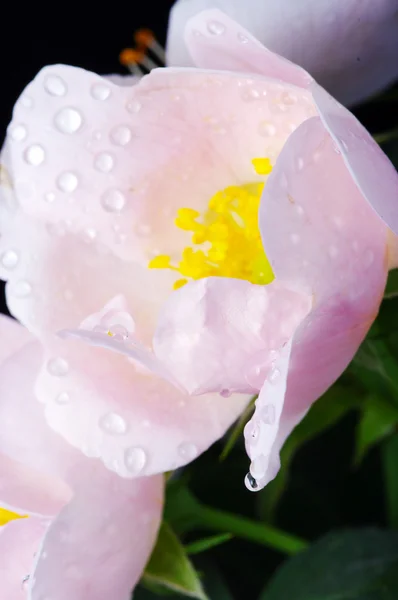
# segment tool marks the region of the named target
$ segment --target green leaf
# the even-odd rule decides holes
[[[398,408],[388,402],[378,395],[369,395],[364,404],[362,415],[357,428],[356,437],[356,446],[355,450],[354,463],[358,465],[369,449],[383,439],[393,431],[396,423],[398,423]]]
[[[259,600],[395,600],[398,596],[398,533],[371,529],[337,532],[329,535],[314,544],[307,550],[285,562],[260,596]]]
[[[398,528],[398,435],[394,435],[383,444],[382,455],[384,473],[385,491],[387,510],[389,521],[391,527]]]
[[[352,386],[337,383],[328,390],[311,408],[305,417],[293,431],[286,441],[281,452],[281,468],[276,478],[259,494],[258,506],[262,519],[272,522],[277,504],[288,482],[289,470],[293,457],[301,445],[309,441],[337,422],[344,414],[360,405],[360,392]]]
[[[145,570],[141,583],[151,589],[170,591],[176,592],[192,598],[196,598],[200,600],[208,600],[198,576],[183,547],[169,525],[163,523],[160,529],[157,543],[149,562]]]
[[[228,533],[221,534],[204,538],[191,543],[185,547],[186,552],[191,555],[200,553],[210,549],[226,542],[230,540],[233,536],[232,534]]]
[[[389,273],[385,290],[384,294],[384,298],[387,299],[395,298],[398,294],[398,269],[394,269],[389,272]]]
[[[254,405],[256,400],[258,396],[254,396],[250,401],[246,408],[236,423],[233,427],[227,438],[227,440],[223,449],[220,456],[220,461],[225,460],[233,448],[235,444],[242,434],[245,426],[250,417],[254,410]]]

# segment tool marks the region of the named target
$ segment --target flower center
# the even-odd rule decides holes
[[[170,269],[176,271],[184,277],[175,280],[174,289],[178,289],[187,283],[189,279],[195,280],[211,276],[227,277],[247,280],[256,284],[269,284],[274,278],[273,271],[264,252],[258,224],[258,213],[261,196],[264,186],[264,181],[237,186],[230,186],[218,192],[211,198],[203,215],[191,208],[182,208],[178,210],[175,225],[182,230],[192,232],[192,246],[185,247],[179,262],[172,264],[170,255],[158,255],[148,263],[149,268]],[[272,169],[269,159],[265,158],[252,159],[255,171],[262,175],[268,175]]]
[[[0,508],[0,526],[2,526],[13,520],[19,519],[21,518],[25,518],[25,517],[11,511],[5,510],[7,509]]]

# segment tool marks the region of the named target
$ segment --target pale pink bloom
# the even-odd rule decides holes
[[[26,329],[6,316],[0,316],[0,506],[29,517],[9,522],[0,528],[0,597],[5,600],[40,600],[47,598],[58,600],[129,600],[133,588],[139,579],[155,543],[163,506],[163,479],[161,475],[146,478],[124,479],[107,469],[97,460],[88,458],[68,444],[47,425],[42,408],[34,397],[35,378],[42,362],[42,351],[40,345]],[[65,393],[56,400],[60,404],[68,401]]]
[[[396,0],[178,0],[171,10],[167,43],[167,57],[169,66],[192,66],[193,62],[184,43],[183,34],[187,20],[202,10],[208,8],[219,8],[243,26],[269,49],[302,66],[338,100],[348,105],[361,101],[392,83],[398,76],[398,4]]]
[[[248,487],[260,490],[277,472],[280,446],[311,405],[347,367],[377,313],[386,281],[389,227],[398,233],[398,177],[391,164],[357,120],[315,83],[305,71],[264,48],[247,31],[217,10],[201,13],[186,25],[186,42],[198,69],[157,69],[133,87],[119,87],[91,73],[70,67],[52,66],[41,71],[16,104],[2,157],[5,201],[2,206],[2,276],[7,279],[7,299],[10,310],[43,343],[45,356],[35,388],[50,426],[87,455],[96,457],[124,478],[153,474],[186,464],[222,435],[254,394],[259,393],[255,414],[245,430],[247,450],[252,461]],[[231,202],[209,234],[216,235],[208,278],[196,253],[187,270],[179,265],[184,248],[190,257],[193,234],[174,224],[176,212],[181,208],[188,222],[194,208],[209,224],[209,204],[226,195]],[[218,255],[231,232],[248,237],[246,244],[229,245],[230,260],[224,264]],[[261,286],[263,246],[276,278],[270,284]],[[150,261],[160,255],[170,255],[174,269],[147,268]],[[60,329],[99,347],[57,337]],[[265,183],[258,219],[255,201]],[[189,282],[174,292],[173,283],[185,277]],[[270,164],[274,167],[270,176],[256,174]],[[257,277],[246,277],[252,267]]]

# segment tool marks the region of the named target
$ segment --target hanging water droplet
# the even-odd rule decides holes
[[[125,419],[120,415],[114,412],[109,412],[101,417],[99,420],[99,425],[102,430],[106,433],[113,435],[121,435],[127,432],[127,423]]]
[[[198,456],[198,450],[195,444],[194,444],[190,442],[183,442],[185,443],[181,443],[178,447],[178,455],[185,460],[192,460]]]
[[[78,177],[74,173],[70,172],[64,172],[58,177],[57,181],[57,185],[60,190],[65,193],[70,193],[76,190],[78,183]]]
[[[25,161],[30,165],[35,166],[39,166],[44,162],[45,158],[45,152],[42,146],[38,144],[33,145],[28,147],[24,154]]]
[[[224,24],[220,22],[215,20],[212,20],[207,23],[207,28],[210,34],[215,35],[222,35],[225,31],[225,26]]]
[[[32,291],[32,287],[30,283],[25,280],[22,280],[18,281],[13,285],[12,290],[13,295],[19,298],[24,298],[29,297]]]
[[[108,99],[111,93],[110,87],[102,83],[95,83],[91,88],[91,94],[93,98],[97,100],[104,101]]]
[[[223,389],[220,391],[220,395],[224,398],[229,398],[231,396],[232,392],[228,389]]]
[[[111,172],[114,166],[114,159],[111,154],[104,152],[99,154],[95,157],[94,164],[95,169],[103,173],[107,173]]]
[[[60,77],[56,75],[47,75],[44,80],[44,88],[47,93],[51,95],[60,97],[66,95],[67,91],[67,87],[65,81]]]
[[[142,448],[138,447],[130,447],[125,450],[124,457],[124,462],[127,469],[131,474],[137,475],[142,472],[146,464],[147,460],[146,453]]]
[[[61,392],[56,396],[55,400],[57,404],[62,404],[60,405],[66,404],[70,402],[70,394],[67,392]]]
[[[67,107],[60,110],[55,116],[54,121],[56,128],[61,132],[67,134],[72,134],[76,132],[81,128],[83,121],[82,115],[76,108]]]
[[[4,252],[1,256],[1,263],[3,267],[10,270],[15,268],[17,265],[19,261],[19,257],[17,252],[13,250],[9,250]]]
[[[252,473],[248,472],[245,478],[245,484],[248,490],[249,489],[251,491],[256,491],[258,487],[258,484],[256,480],[251,474]]]
[[[51,375],[59,377],[60,376],[66,376],[69,371],[69,366],[68,362],[64,359],[60,357],[54,357],[48,361],[47,366],[47,370]]]
[[[123,146],[127,145],[130,141],[132,137],[132,133],[129,127],[124,125],[121,125],[116,127],[111,131],[110,136],[112,142],[116,145]]]
[[[13,125],[9,131],[9,134],[12,140],[18,142],[22,141],[26,138],[27,134],[27,130],[25,126],[21,125],[15,125],[14,127]]]
[[[142,105],[141,104],[138,100],[132,100],[127,104],[127,108],[128,112],[133,113],[138,113],[141,109]]]
[[[265,425],[272,425],[275,423],[276,415],[275,406],[272,404],[268,404],[264,406],[260,409],[259,417]]]
[[[101,203],[103,208],[108,212],[119,212],[125,207],[126,201],[124,194],[118,190],[115,189],[106,191],[101,199]]]

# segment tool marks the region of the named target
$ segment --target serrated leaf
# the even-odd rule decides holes
[[[354,462],[357,466],[370,448],[382,440],[394,430],[394,426],[398,423],[398,408],[386,401],[380,395],[370,395],[365,401],[363,407],[361,417],[357,427],[356,436],[356,446],[355,451]]]
[[[160,529],[157,543],[149,562],[145,570],[141,583],[151,589],[170,591],[176,592],[183,595],[200,600],[208,600],[206,595],[203,589],[198,575],[194,567],[189,559],[183,546],[169,525],[164,522]]]
[[[228,533],[221,534],[204,538],[191,543],[185,547],[186,552],[191,555],[201,553],[226,542],[233,538],[233,534]]]
[[[295,600],[395,600],[398,596],[398,533],[373,529],[337,532],[329,535],[314,544],[310,548],[285,562],[260,596],[259,600],[286,600],[291,598]]]

